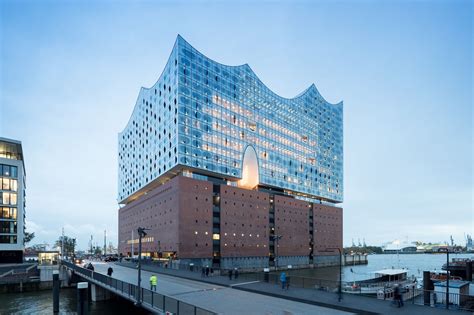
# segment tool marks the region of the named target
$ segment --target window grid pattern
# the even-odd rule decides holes
[[[284,189],[294,194],[309,197],[326,199],[337,202],[343,202],[343,103],[333,104],[326,102],[313,85],[295,98],[289,99],[278,96],[263,84],[248,65],[228,66],[217,63],[198,52],[179,35],[163,75],[154,87],[142,90],[130,124],[120,136],[119,171],[119,199],[122,200],[165,172],[164,166],[155,170],[150,164],[166,165],[168,169],[177,163],[191,168],[217,174],[230,180],[241,179],[243,155],[247,146],[253,146],[258,156],[260,184]],[[178,149],[176,155],[174,151],[168,156],[145,157],[165,145],[151,133],[140,139],[140,127],[146,123],[146,99],[152,104],[154,89],[166,83],[171,86],[178,103],[171,104],[178,113],[171,117],[160,111],[164,115],[161,122],[156,122],[156,130],[167,126],[173,135],[169,147]]]

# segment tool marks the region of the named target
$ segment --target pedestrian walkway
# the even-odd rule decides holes
[[[282,290],[280,286],[275,284],[259,281],[251,281],[243,274],[236,280],[231,280],[226,276],[215,275],[208,277],[202,277],[201,273],[184,270],[167,269],[152,265],[143,265],[143,269],[159,273],[191,280],[195,280],[222,286],[227,286],[236,289],[265,295],[274,297],[283,298],[299,302],[335,309],[342,311],[360,314],[420,314],[431,314],[435,315],[442,314],[471,314],[471,312],[465,312],[412,304],[411,301],[406,301],[404,308],[398,308],[392,305],[390,300],[385,301],[370,297],[348,294],[343,294],[343,300],[339,303],[337,293],[322,291],[314,289],[292,288],[288,290]],[[126,263],[121,263],[121,265],[135,268],[136,264]]]
[[[267,296],[245,290],[236,290],[227,285],[223,286],[196,280],[180,278],[173,275],[167,275],[154,271],[149,271],[143,270],[141,274],[141,287],[147,289],[143,295],[143,300],[150,302],[153,306],[154,301],[160,302],[160,299],[150,298],[149,283],[148,279],[154,274],[157,275],[157,286],[154,294],[166,296],[178,301],[182,304],[196,307],[211,311],[217,314],[234,315],[248,314],[249,315],[272,314],[304,315],[308,314],[317,315],[348,315],[354,313],[296,301],[291,301],[277,297]],[[138,274],[136,269],[136,265],[130,265],[131,268],[115,265],[113,275],[115,281],[122,281],[127,284],[137,283],[138,279]],[[108,268],[112,264],[104,263],[94,263],[94,274],[106,275]],[[175,313],[177,310],[169,310]],[[188,312],[184,311],[182,312],[188,314]]]

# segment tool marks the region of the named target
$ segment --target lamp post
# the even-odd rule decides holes
[[[323,251],[321,252],[332,252],[336,250],[339,252],[339,278],[338,295],[338,301],[341,302],[342,298],[342,253],[340,248],[338,247],[336,248],[327,248]]]
[[[137,295],[137,299],[136,304],[139,305],[141,304],[141,264],[142,246],[142,238],[148,234],[144,231],[150,229],[139,227],[138,226],[139,242],[138,262],[138,276]]]
[[[275,247],[275,270],[279,269],[278,268],[278,244],[279,240],[284,236],[281,235],[273,235],[272,238],[273,242],[274,240],[276,244]]]
[[[449,267],[449,249],[448,247],[446,254],[447,252],[447,258],[446,271],[447,275],[446,286],[446,309],[449,309],[449,280],[450,276]]]

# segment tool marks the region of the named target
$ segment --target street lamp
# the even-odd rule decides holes
[[[138,226],[139,242],[138,262],[138,278],[137,295],[137,299],[136,304],[139,305],[141,304],[141,265],[142,245],[142,238],[146,236],[147,234],[145,231],[150,229],[139,227]]]
[[[449,280],[450,276],[449,267],[449,248],[447,248],[447,258],[446,271],[447,275],[446,286],[446,309],[449,309]]]
[[[338,301],[341,302],[342,298],[342,253],[340,248],[339,247],[335,248],[327,248],[323,251],[320,252],[332,252],[336,250],[339,252],[339,278],[338,297]]]
[[[275,235],[271,236],[271,239],[276,242],[275,249],[275,270],[279,269],[278,268],[278,244],[279,240],[284,236],[281,235]]]

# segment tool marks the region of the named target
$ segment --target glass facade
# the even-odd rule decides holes
[[[16,244],[17,240],[17,206],[18,200],[17,196],[18,186],[18,168],[12,165],[0,164],[0,243]]]
[[[302,198],[320,199],[332,202],[343,202],[343,103],[331,104],[325,101],[313,84],[296,98],[289,99],[278,96],[265,86],[247,64],[239,66],[228,66],[212,61],[191,46],[179,35],[164,71],[155,85],[148,89],[142,88],[129,123],[119,137],[119,176],[118,199],[123,201],[170,170],[174,171],[185,170],[193,173],[210,175],[237,182],[242,179],[245,167],[243,163],[244,153],[250,145],[257,155],[259,186],[278,188]]]

